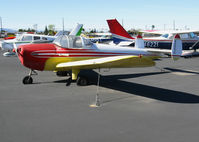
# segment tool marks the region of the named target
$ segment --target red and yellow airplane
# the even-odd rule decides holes
[[[80,70],[87,69],[110,68],[117,68],[140,67],[150,67],[155,65],[154,59],[161,58],[161,53],[157,53],[147,51],[144,47],[144,42],[141,36],[136,37],[136,41],[135,48],[129,47],[122,47],[114,45],[98,44],[93,43],[89,40],[84,38],[80,36],[72,36],[60,35],[53,43],[41,44],[36,44],[22,45],[17,48],[15,45],[15,50],[21,63],[26,67],[31,69],[30,74],[23,79],[23,84],[32,84],[33,80],[31,76],[32,75],[32,71],[36,70],[43,71],[71,71],[72,73],[68,82],[69,85],[72,80],[76,80],[77,85],[87,85],[88,81],[85,77],[78,76]],[[179,57],[182,52],[182,43],[178,34],[173,40],[171,55],[174,57]]]

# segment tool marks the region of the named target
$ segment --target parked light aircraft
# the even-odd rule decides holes
[[[91,42],[98,43],[108,43],[112,41],[112,37],[111,33],[94,33],[90,34],[87,34],[85,37],[89,39]]]
[[[199,31],[193,31],[189,30],[187,31],[155,31],[151,32],[149,31],[145,31],[143,32],[157,34],[161,34],[161,36],[160,37],[144,38],[145,47],[147,48],[164,49],[171,49],[172,40],[175,35],[178,33],[182,41],[182,44],[183,50],[189,50],[194,48],[192,47],[199,39],[194,33]],[[109,19],[111,20],[107,20],[110,30],[110,31],[112,34],[114,43],[123,46],[134,46],[135,42],[135,38],[130,36],[126,31],[120,24],[116,19]],[[199,48],[199,46],[194,46],[195,50],[197,48]]]
[[[160,58],[161,54],[157,53],[149,52],[144,48],[144,42],[139,35],[136,39],[136,44],[135,48],[127,47],[123,47],[115,45],[99,44],[92,43],[89,39],[86,39],[80,36],[75,36],[69,35],[70,36],[62,35],[55,39],[53,43],[38,44],[20,45],[19,47],[15,46],[15,50],[22,65],[30,69],[29,75],[24,78],[23,81],[24,84],[33,84],[32,74],[34,70],[45,71],[70,71],[72,72],[67,82],[68,86],[72,80],[76,81],[77,85],[87,85],[88,81],[85,77],[79,75],[79,71],[86,69],[114,68],[140,67],[150,67],[155,65],[154,59]],[[182,43],[178,34],[173,40],[171,54],[174,59],[178,58],[181,54],[182,48]]]
[[[0,41],[0,46],[2,50],[9,51],[3,54],[5,56],[11,56],[16,54],[13,52],[12,51],[14,47],[14,43],[17,46],[25,44],[39,43],[43,43],[52,42],[57,38],[59,34],[58,33],[54,36],[51,36],[35,34],[23,34],[18,36],[17,38],[8,40]],[[70,36],[71,35],[79,36],[80,35],[82,30],[83,24],[77,24],[77,26],[70,32]]]
[[[24,34],[18,35],[15,39],[5,40],[1,42],[0,47],[4,50],[9,51],[13,51],[11,50],[15,47],[13,47],[13,43],[15,43],[17,46],[21,44],[24,44],[36,42],[46,42],[44,41],[52,42],[55,38],[54,36],[50,36],[35,34],[30,34],[26,33]]]

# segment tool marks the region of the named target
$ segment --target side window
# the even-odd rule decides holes
[[[73,47],[76,48],[82,48],[82,41],[80,37],[76,37],[73,42]]]
[[[32,37],[30,36],[23,36],[22,41],[31,41],[32,39]]]
[[[49,40],[45,37],[42,37],[42,40]]]
[[[187,39],[188,38],[188,34],[180,34],[180,38],[183,39]]]
[[[22,39],[22,41],[32,41],[32,36],[24,36]]]
[[[40,37],[38,36],[34,36],[33,39],[36,40],[40,40]]]
[[[89,40],[84,38],[83,37],[84,46],[88,47],[89,48],[94,44]]]

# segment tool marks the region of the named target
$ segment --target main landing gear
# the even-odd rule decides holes
[[[80,76],[77,77],[76,82],[77,85],[80,86],[85,86],[89,84],[88,78],[85,77],[80,75]],[[73,78],[70,76],[67,80],[66,86],[68,86],[74,81],[76,81],[71,79]]]
[[[72,71],[69,78],[67,80],[66,86],[68,86],[72,83],[70,82],[76,81],[76,84],[79,86],[85,86],[89,84],[88,78],[86,78],[86,77],[79,74],[80,70],[78,69],[72,69]]]
[[[30,70],[30,72],[28,76],[25,76],[22,82],[24,83],[22,84],[32,84],[33,82],[33,80],[31,76],[33,75],[37,75],[37,72],[33,70]]]

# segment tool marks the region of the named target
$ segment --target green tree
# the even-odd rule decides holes
[[[154,31],[155,25],[150,26],[152,27],[152,31],[153,29]]]
[[[20,32],[24,32],[24,30],[22,29],[17,30]]]
[[[49,34],[50,35],[54,35],[55,31],[55,25],[51,24],[49,26],[48,24]]]
[[[48,35],[49,32],[47,27],[46,25],[44,32],[45,35]]]

